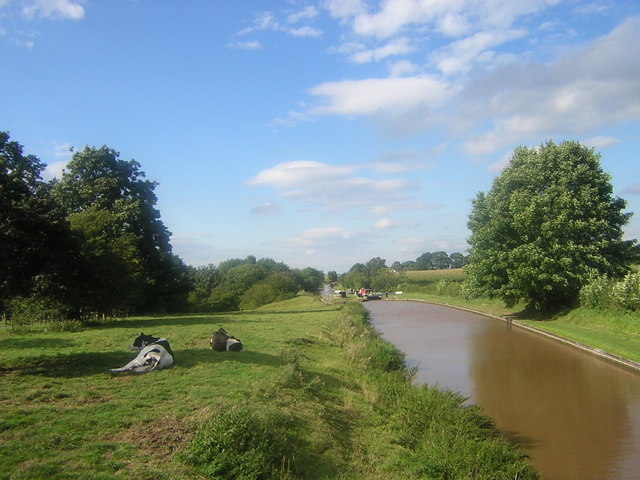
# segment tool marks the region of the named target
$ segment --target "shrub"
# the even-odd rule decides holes
[[[29,297],[15,297],[9,303],[9,311],[12,317],[14,325],[31,325],[41,323],[48,323],[61,322],[67,318],[67,312],[64,306],[59,302],[48,297],[33,296]]]
[[[616,304],[621,308],[625,310],[630,310],[634,311],[640,309],[640,273],[630,273],[624,277],[624,279],[614,284],[611,290],[611,295]]]
[[[602,309],[610,307],[612,302],[611,293],[611,281],[605,275],[595,277],[588,283],[581,288],[579,295],[580,304],[585,307],[590,308]]]
[[[194,468],[197,474],[204,478],[224,480],[231,479],[254,480],[265,480],[292,477],[286,472],[293,453],[289,440],[288,431],[293,431],[288,420],[281,415],[258,413],[245,407],[237,407],[227,411],[221,411],[199,429],[190,443],[183,459]]]

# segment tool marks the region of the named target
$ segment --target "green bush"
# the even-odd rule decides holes
[[[9,303],[9,311],[14,325],[31,325],[45,323],[52,323],[64,321],[67,317],[67,312],[64,306],[59,302],[48,297],[33,296],[29,297],[15,297]]]
[[[640,273],[628,273],[622,280],[614,281],[605,276],[596,277],[580,289],[580,303],[583,307],[599,309],[614,308],[627,311],[636,311],[640,309]]]
[[[630,273],[624,277],[624,279],[612,285],[611,294],[616,304],[622,309],[634,311],[640,309],[640,273]]]
[[[221,480],[263,480],[293,478],[289,472],[289,463],[294,455],[288,432],[292,430],[289,421],[281,415],[260,413],[245,407],[236,407],[230,410],[218,412],[211,420],[200,427],[183,455],[183,459],[203,478]]]
[[[609,308],[612,304],[611,291],[611,282],[607,276],[598,276],[582,287],[579,293],[579,299],[581,305],[588,308],[603,309]]]

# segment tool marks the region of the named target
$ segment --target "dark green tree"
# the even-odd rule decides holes
[[[415,264],[413,270],[429,270],[434,268],[432,257],[432,253],[429,252],[425,252],[416,259]]]
[[[466,263],[466,258],[463,254],[458,252],[454,252],[449,256],[450,258],[451,264],[451,268],[459,268],[463,267]]]
[[[434,252],[431,256],[431,261],[434,269],[442,270],[443,269],[447,269],[451,268],[451,260],[449,256],[446,252],[442,251],[437,251],[439,252]]]
[[[469,263],[466,267],[467,279],[466,284],[467,292],[501,298],[510,304],[522,298],[537,310],[549,310],[570,304],[576,300],[579,290],[593,275],[602,274],[617,276],[627,271],[633,242],[622,241],[623,228],[631,215],[623,212],[625,201],[613,196],[610,178],[601,168],[598,153],[573,141],[558,144],[549,141],[538,148],[519,147],[515,150],[510,163],[494,182],[489,193],[479,192],[474,200],[468,224],[471,234],[468,240],[471,247]]]
[[[8,133],[0,131],[0,305],[15,296],[27,297],[34,295],[53,297],[70,305],[74,303],[77,292],[73,285],[77,279],[78,265],[76,261],[78,253],[78,245],[65,218],[64,212],[52,195],[50,185],[43,181],[41,174],[46,166],[34,155],[24,155],[22,145],[11,140]]]
[[[324,276],[323,272],[318,270],[311,267],[306,267],[300,271],[300,283],[299,287],[306,292],[312,293],[316,293],[324,283]]]
[[[142,273],[139,278],[140,295],[131,300],[137,309],[144,311],[175,310],[184,307],[189,286],[186,266],[179,258],[172,254],[170,242],[170,233],[161,220],[160,213],[155,207],[157,198],[154,192],[157,183],[147,180],[138,162],[120,160],[118,152],[105,146],[98,149],[86,146],[82,152],[76,152],[64,171],[61,180],[54,186],[54,194],[70,216],[91,210],[95,212],[106,211],[114,216],[110,232],[113,237],[125,237],[134,239],[136,251],[135,259],[139,263]]]

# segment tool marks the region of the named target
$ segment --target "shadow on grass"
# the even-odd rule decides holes
[[[281,364],[279,355],[274,355],[247,350],[236,352],[220,352],[214,351],[208,348],[204,349],[192,349],[176,352],[175,357],[175,365],[184,368],[191,368],[197,365],[206,364],[210,364],[214,366],[219,363],[229,361],[251,364],[270,366],[277,366]]]
[[[82,352],[84,353],[63,354],[34,356],[21,360],[20,364],[4,367],[0,367],[0,375],[10,373],[17,373],[25,375],[37,375],[49,377],[54,377],[71,378],[92,375],[104,372],[111,368],[116,368],[125,364],[131,360],[132,356],[127,357],[121,352]]]
[[[40,335],[34,336],[31,335],[22,337],[16,336],[12,336],[8,338],[0,339],[0,350],[13,349],[17,349],[36,348],[40,349],[68,347],[74,345],[74,341],[70,339],[58,338],[54,338]]]
[[[91,352],[49,355],[42,355],[19,359],[19,364],[4,366],[0,366],[0,376],[13,373],[50,377],[72,378],[107,373],[109,369],[121,367],[136,357],[133,353],[119,351],[117,352]],[[274,355],[251,351],[231,352],[217,352],[204,348],[175,351],[175,366],[182,368],[190,368],[202,364],[209,364],[213,366],[224,361],[230,361],[270,366],[276,366],[280,364],[280,357]]]

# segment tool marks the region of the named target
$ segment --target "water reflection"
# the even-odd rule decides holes
[[[637,479],[640,475],[640,395],[640,375],[604,361],[581,351],[500,321],[458,310],[414,302],[373,302],[368,304],[374,325],[386,338],[406,353],[408,363],[418,366],[417,380],[458,391],[483,407],[505,434],[525,447],[546,480],[578,479],[582,480]]]

